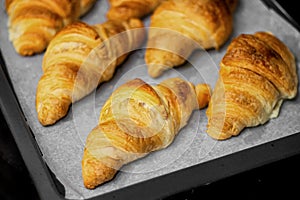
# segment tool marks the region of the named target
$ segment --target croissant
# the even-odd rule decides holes
[[[149,76],[156,77],[160,76],[163,72],[169,68],[183,64],[185,61],[195,49],[201,48],[206,49],[214,48],[218,49],[228,38],[232,31],[233,24],[232,15],[237,4],[237,0],[170,0],[160,4],[153,14],[151,18],[147,47],[145,55],[145,61],[148,67]]]
[[[39,120],[42,125],[49,125],[53,124],[67,114],[70,104],[82,98],[91,92],[101,83],[108,80],[112,77],[117,66],[121,64],[125,59],[130,51],[134,50],[140,46],[144,39],[145,35],[143,24],[139,19],[131,19],[128,21],[108,21],[102,24],[91,26],[83,22],[76,22],[67,26],[56,35],[50,43],[44,55],[42,68],[44,72],[38,83],[36,94],[36,108]]]
[[[114,91],[103,107],[101,111],[98,125],[89,133],[86,142],[82,160],[82,175],[84,184],[86,188],[92,189],[99,185],[112,179],[120,168],[124,165],[148,154],[153,151],[159,150],[165,148],[172,143],[174,138],[181,128],[185,126],[193,110],[202,108],[206,106],[210,97],[210,90],[208,85],[204,84],[200,84],[195,87],[191,83],[179,78],[172,78],[166,80],[155,86],[151,86],[140,79],[134,79],[122,85]]]
[[[232,41],[227,50],[227,51],[220,64],[219,78],[217,82],[210,102],[207,111],[208,122],[207,127],[207,133],[213,138],[223,140],[237,135],[246,127],[250,127],[257,126],[266,122],[270,119],[278,116],[283,100],[295,98],[297,91],[298,80],[296,72],[296,66],[294,57],[290,50],[280,40],[270,33],[262,32],[258,32],[254,34],[242,34]]]
[[[94,4],[96,0],[6,0],[6,10],[9,17],[8,24],[9,34],[9,38],[12,42],[15,49],[20,55],[29,56],[44,51],[48,44],[54,36],[60,29],[74,21],[87,12]]]
[[[115,20],[127,20],[131,18],[141,18],[152,12],[163,0],[109,0],[110,4],[110,8],[107,13],[106,15],[108,19]]]

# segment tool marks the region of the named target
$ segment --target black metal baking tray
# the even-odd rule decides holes
[[[112,192],[96,197],[90,199],[156,199],[166,197],[185,190],[210,183],[232,175],[258,167],[268,163],[300,153],[300,133],[295,134],[241,151],[194,166],[159,177]],[[54,200],[65,199],[63,186],[55,177],[42,158],[42,154],[35,140],[34,135],[27,123],[21,108],[14,92],[10,79],[6,70],[6,66],[0,51],[0,107],[18,147],[31,176],[41,199],[49,199]],[[267,5],[276,11],[278,11],[278,7],[274,1],[268,0],[263,0]],[[284,12],[279,13],[299,30],[299,27],[295,21],[291,21],[291,18],[286,16]]]

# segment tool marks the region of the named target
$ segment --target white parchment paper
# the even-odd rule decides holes
[[[259,31],[270,31],[280,39],[290,48],[297,58],[297,67],[299,73],[300,47],[300,34],[290,25],[277,14],[269,10],[258,0],[241,0],[234,16],[234,30],[230,39],[219,51],[213,50],[206,52],[197,51],[190,58],[187,64],[169,71],[158,79],[153,79],[148,76],[146,67],[143,59],[145,50],[141,49],[132,53],[123,65],[118,68],[115,75],[111,81],[100,85],[96,91],[71,107],[67,116],[51,127],[42,127],[38,121],[35,106],[35,94],[38,81],[42,74],[41,63],[42,65],[43,54],[27,57],[18,56],[8,38],[7,25],[7,17],[2,1],[2,7],[0,11],[0,45],[14,89],[28,122],[34,134],[37,143],[41,150],[44,159],[52,171],[65,187],[67,199],[82,199],[96,196],[179,170],[246,149],[254,146],[300,132],[300,100],[299,95],[293,100],[284,102],[279,117],[262,126],[246,129],[237,137],[222,142],[218,142],[208,137],[205,132],[207,120],[204,110],[194,112],[188,124],[179,134],[171,146],[130,164],[124,167],[112,181],[93,190],[85,189],[82,182],[81,171],[81,160],[86,136],[97,123],[101,107],[116,87],[128,80],[138,77],[150,83],[156,83],[169,77],[179,76],[195,83],[207,82],[213,87],[218,75],[218,64],[222,58],[231,39],[242,33],[253,33]],[[107,0],[98,0],[94,8],[81,20],[90,24],[101,23],[105,21],[105,13],[108,7]],[[144,19],[146,27],[149,23],[149,16]]]

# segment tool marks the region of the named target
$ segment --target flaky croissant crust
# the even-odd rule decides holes
[[[92,189],[101,184],[112,179],[118,171],[123,165],[142,157],[153,151],[167,147],[172,141],[181,128],[185,126],[193,110],[205,107],[210,97],[210,92],[209,87],[205,84],[200,84],[195,87],[190,83],[178,78],[172,78],[164,81],[156,86],[151,86],[139,79],[135,79],[124,84],[114,91],[103,107],[101,111],[98,125],[90,133],[87,138],[82,162],[82,174],[85,187]]]
[[[23,56],[29,56],[44,51],[47,46],[56,33],[65,26],[78,19],[80,16],[85,14],[94,4],[96,0],[6,0],[6,10],[9,17],[8,21],[9,37],[13,44],[16,51]]]
[[[130,51],[134,50],[143,42],[144,36],[143,23],[138,19],[131,19],[128,21],[110,21],[92,26],[82,22],[77,22],[70,25],[61,30],[55,37],[49,45],[43,59],[43,74],[38,83],[36,94],[36,107],[38,118],[42,125],[52,125],[67,114],[70,104],[84,97],[96,88],[100,83],[108,80],[112,77],[117,66],[121,64],[125,59]],[[109,39],[114,36],[113,40]]]
[[[147,15],[153,11],[163,0],[109,0],[110,6],[110,7],[106,15],[108,19],[113,20],[127,20],[131,18],[141,18]]]
[[[208,120],[207,133],[214,138],[219,139],[226,139],[232,136],[237,135],[246,127],[250,127],[265,123],[271,118],[277,117],[282,103],[284,99],[292,99],[297,95],[298,79],[295,60],[293,55],[286,45],[270,33],[262,32],[258,32],[254,34],[242,34],[233,40],[229,46],[226,53],[221,62],[220,67],[219,78],[216,84],[207,112]]]
[[[148,67],[149,76],[156,77],[161,75],[163,71],[169,68],[183,64],[185,61],[195,49],[206,49],[215,48],[217,49],[226,42],[232,32],[233,24],[233,20],[232,15],[238,1],[210,0],[172,0],[161,3],[151,17],[151,20],[148,39],[147,49],[145,55],[145,61]],[[175,32],[182,36],[178,36],[172,32]],[[189,40],[183,39],[183,37],[189,38]]]

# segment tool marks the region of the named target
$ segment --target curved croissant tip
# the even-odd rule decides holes
[[[58,120],[56,116],[55,112],[51,112],[53,111],[45,106],[39,106],[39,108],[37,112],[38,114],[38,119],[40,123],[44,126],[52,125]]]
[[[59,102],[55,101],[57,102],[42,102],[37,104],[37,109],[38,119],[40,123],[44,126],[47,126],[55,124],[58,120],[65,116],[68,110],[69,106],[70,105],[64,105],[63,103]]]
[[[207,132],[208,135],[212,138],[216,140],[224,140],[228,139],[232,137],[232,135],[226,134],[222,132],[219,132],[215,130],[208,129]]]
[[[84,186],[88,189],[94,189],[98,186],[113,179],[117,172],[117,170],[109,167],[101,162],[92,155],[88,150],[89,149],[85,149],[84,152],[82,162],[82,174],[83,182]]]
[[[211,98],[211,89],[209,85],[207,84],[199,84],[197,85],[196,85],[195,89],[197,97],[199,109],[201,109],[207,106]]]
[[[144,26],[143,22],[139,19],[137,18],[131,18],[127,21],[129,21],[129,24],[131,28],[143,28]]]
[[[153,78],[157,78],[162,75],[164,71],[166,71],[169,67],[166,66],[161,64],[153,63],[149,63],[151,64],[147,64],[148,70],[148,74]]]
[[[239,135],[241,132],[245,127],[245,125],[239,122],[238,123],[238,119],[233,119],[227,118],[224,116],[211,116],[210,113],[209,108],[207,111],[208,118],[208,122],[207,129],[206,131],[208,135],[214,139],[219,140],[225,140],[231,138],[231,137]]]
[[[20,55],[25,56],[29,56],[33,55],[37,53],[40,53],[44,51],[47,45],[47,42],[42,38],[38,36],[32,36],[24,35],[13,41],[14,46],[16,50]]]

